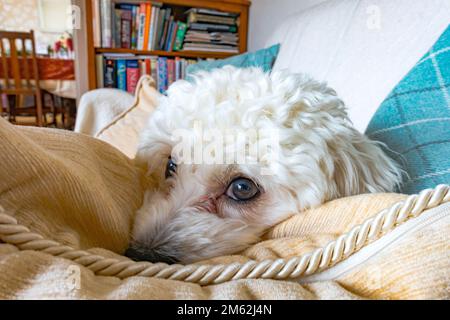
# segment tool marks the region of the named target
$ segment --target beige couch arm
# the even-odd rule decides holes
[[[134,99],[133,95],[118,89],[98,89],[85,93],[81,99],[78,107],[75,128],[75,132],[83,133],[94,137],[99,131],[110,123],[119,115],[133,105]]]

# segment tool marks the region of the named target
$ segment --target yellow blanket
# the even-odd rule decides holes
[[[265,235],[265,240],[237,255],[220,257],[185,267],[135,263],[120,255],[127,246],[134,213],[141,203],[144,180],[142,172],[123,154],[104,142],[82,135],[58,130],[14,127],[0,118],[0,299],[10,298],[177,299],[352,299],[377,298],[381,299],[450,298],[450,192],[446,186],[412,199],[400,194],[381,194],[363,195],[337,200],[300,214],[276,226]],[[383,220],[368,219],[399,201],[404,202],[378,216]],[[360,227],[347,234],[353,227],[362,223]]]

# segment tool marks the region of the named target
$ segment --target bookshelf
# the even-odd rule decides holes
[[[213,58],[219,59],[232,56],[238,53],[220,52],[192,51],[180,51],[142,50],[119,48],[102,48],[94,46],[93,3],[94,0],[86,0],[86,22],[87,36],[86,34],[87,48],[88,76],[88,86],[89,90],[97,89],[96,58],[96,54],[125,54],[144,55],[166,57],[175,57],[195,59],[200,58],[200,59]],[[251,2],[248,0],[161,0],[157,1],[135,0],[115,0],[115,2],[128,3],[160,3],[165,6],[180,10],[185,10],[191,8],[203,8],[216,10],[235,13],[239,15],[239,24],[237,32],[239,38],[238,43],[238,49],[239,53],[243,53],[247,51],[247,41],[248,25],[249,9]]]

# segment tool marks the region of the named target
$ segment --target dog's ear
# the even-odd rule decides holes
[[[346,128],[346,134],[340,136],[336,136],[332,143],[328,145],[333,156],[334,166],[334,173],[333,177],[336,184],[336,191],[338,196],[341,197],[370,192],[392,192],[400,184],[402,176],[402,170],[398,167],[397,163],[386,155],[383,151],[380,143],[372,141],[364,135],[352,128]]]

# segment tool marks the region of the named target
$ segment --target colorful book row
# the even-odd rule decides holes
[[[151,75],[156,82],[158,90],[164,93],[172,83],[186,77],[186,67],[199,61],[191,59],[161,57],[153,56],[129,56],[107,55],[98,54],[97,57],[97,73],[98,87],[113,88],[117,88],[128,92],[134,94],[138,82],[141,76],[146,75]]]
[[[106,48],[119,48],[143,50],[157,50],[174,51],[181,50],[184,38],[187,28],[187,24],[180,21],[175,21],[171,8],[162,8],[162,4],[157,2],[149,3],[119,3],[109,0],[93,0],[94,32],[94,46]]]

